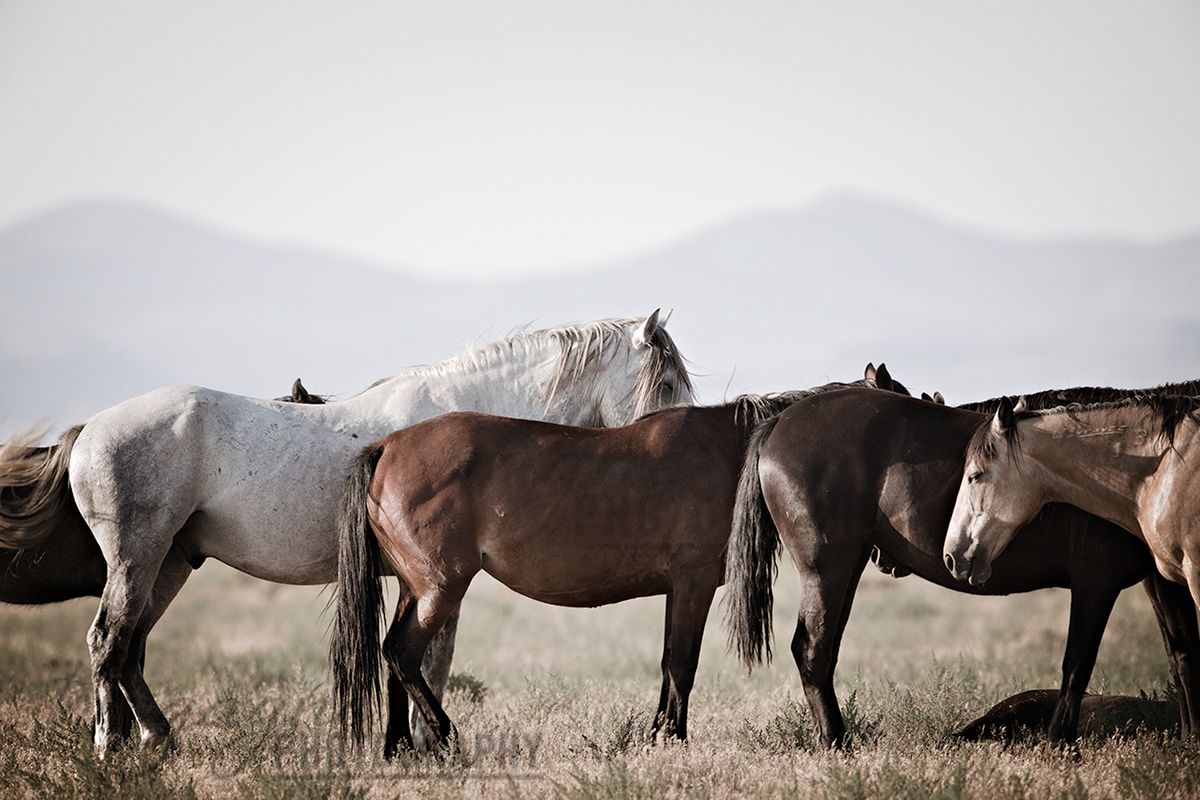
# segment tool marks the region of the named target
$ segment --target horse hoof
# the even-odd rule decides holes
[[[148,752],[167,753],[174,749],[174,741],[169,732],[165,732],[144,731],[141,737],[141,743],[142,749]]]
[[[649,744],[652,747],[667,747],[678,744],[686,744],[686,739],[680,737],[674,729],[665,727],[651,733]]]
[[[101,760],[105,760],[110,756],[124,748],[128,744],[127,740],[116,733],[111,733],[102,738],[97,737],[94,742],[95,750],[97,757]]]
[[[418,726],[414,728],[412,735],[412,749],[419,753],[429,753],[435,751],[435,737],[423,726]]]
[[[399,742],[386,744],[383,751],[383,759],[387,762],[392,762],[399,756],[403,754],[407,756],[417,752],[416,748],[411,740],[400,740]]]

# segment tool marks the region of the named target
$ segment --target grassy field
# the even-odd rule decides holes
[[[1160,736],[1084,741],[1075,755],[1035,742],[1011,745],[947,743],[944,734],[1016,690],[1056,686],[1065,638],[1068,594],[1050,591],[1007,598],[970,598],[910,577],[896,582],[867,569],[842,651],[838,689],[856,743],[851,753],[828,753],[816,745],[795,669],[788,656],[748,677],[725,649],[718,607],[714,607],[691,705],[690,744],[648,748],[645,736],[658,692],[663,600],[658,598],[592,610],[557,609],[526,601],[485,578],[477,580],[465,602],[448,711],[462,733],[462,754],[442,761],[423,758],[388,765],[372,756],[346,757],[330,734],[326,674],[327,592],[265,584],[210,563],[192,578],[149,642],[148,678],[175,729],[177,748],[168,755],[141,754],[133,747],[100,764],[90,747],[91,698],[84,637],[96,604],[88,600],[40,609],[0,607],[0,796],[240,796],[245,797],[558,796],[571,798],[762,795],[833,797],[1194,797],[1200,790],[1198,746]],[[1123,595],[1107,633],[1092,691],[1164,694],[1169,682],[1161,640],[1140,588]],[[778,586],[776,633],[786,644],[795,614],[797,579],[785,563]]]

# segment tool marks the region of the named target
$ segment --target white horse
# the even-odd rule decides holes
[[[13,548],[42,542],[73,503],[89,526],[107,562],[108,577],[88,640],[96,694],[95,745],[102,755],[119,742],[114,698],[122,690],[139,724],[144,746],[166,743],[171,730],[141,673],[146,637],[195,567],[211,557],[258,578],[289,584],[325,584],[337,579],[335,510],[351,463],[363,446],[407,425],[456,409],[588,426],[617,426],[665,405],[692,402],[691,384],[681,357],[654,311],[648,318],[605,320],[517,335],[434,366],[418,368],[378,382],[350,400],[322,405],[300,405],[245,397],[192,386],[162,388],[105,410],[69,432],[59,447],[45,452],[8,447],[0,457],[0,475],[25,475],[22,489],[0,496],[0,543]],[[448,676],[454,631],[427,663],[429,682],[440,693]]]

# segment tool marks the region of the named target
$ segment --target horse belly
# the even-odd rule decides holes
[[[520,594],[548,604],[576,607],[594,607],[634,598],[667,593],[670,589],[667,564],[660,548],[641,542],[619,540],[609,536],[578,536],[568,532],[560,532],[553,536],[507,536],[512,545],[498,548],[484,548],[481,567],[490,575]],[[502,537],[487,537],[494,542]]]
[[[279,583],[302,585],[329,583],[337,579],[337,553],[336,522],[332,512],[333,506],[279,509],[268,507],[241,510],[218,506],[198,512],[187,523],[176,540],[192,560],[213,558],[254,577]]]
[[[244,464],[240,454],[230,453],[220,460],[221,472],[210,476],[208,491],[177,540],[192,557],[211,557],[248,574],[275,582],[302,585],[328,583],[336,580],[337,548],[336,511],[352,453],[326,445],[318,463],[290,461],[285,469],[273,469],[271,460]]]

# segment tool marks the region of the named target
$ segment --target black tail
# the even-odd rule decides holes
[[[68,430],[54,447],[42,448],[32,446],[41,435],[30,430],[0,447],[0,549],[20,549],[40,544],[55,531],[64,515],[74,512],[74,501],[68,481],[68,467],[72,450],[84,425],[78,425]]]
[[[338,574],[336,594],[336,613],[330,645],[334,713],[344,737],[348,736],[357,750],[372,731],[379,712],[381,689],[380,672],[381,648],[379,633],[384,611],[381,553],[368,519],[368,505],[370,485],[383,448],[382,444],[373,444],[362,451],[354,462],[346,483],[338,516]]]
[[[749,440],[739,481],[734,510],[732,532],[727,548],[725,580],[725,617],[730,645],[749,669],[771,656],[773,584],[777,571],[777,560],[780,544],[778,531],[765,504],[759,472],[759,455],[761,447],[775,427],[779,417],[775,417],[757,426]]]

